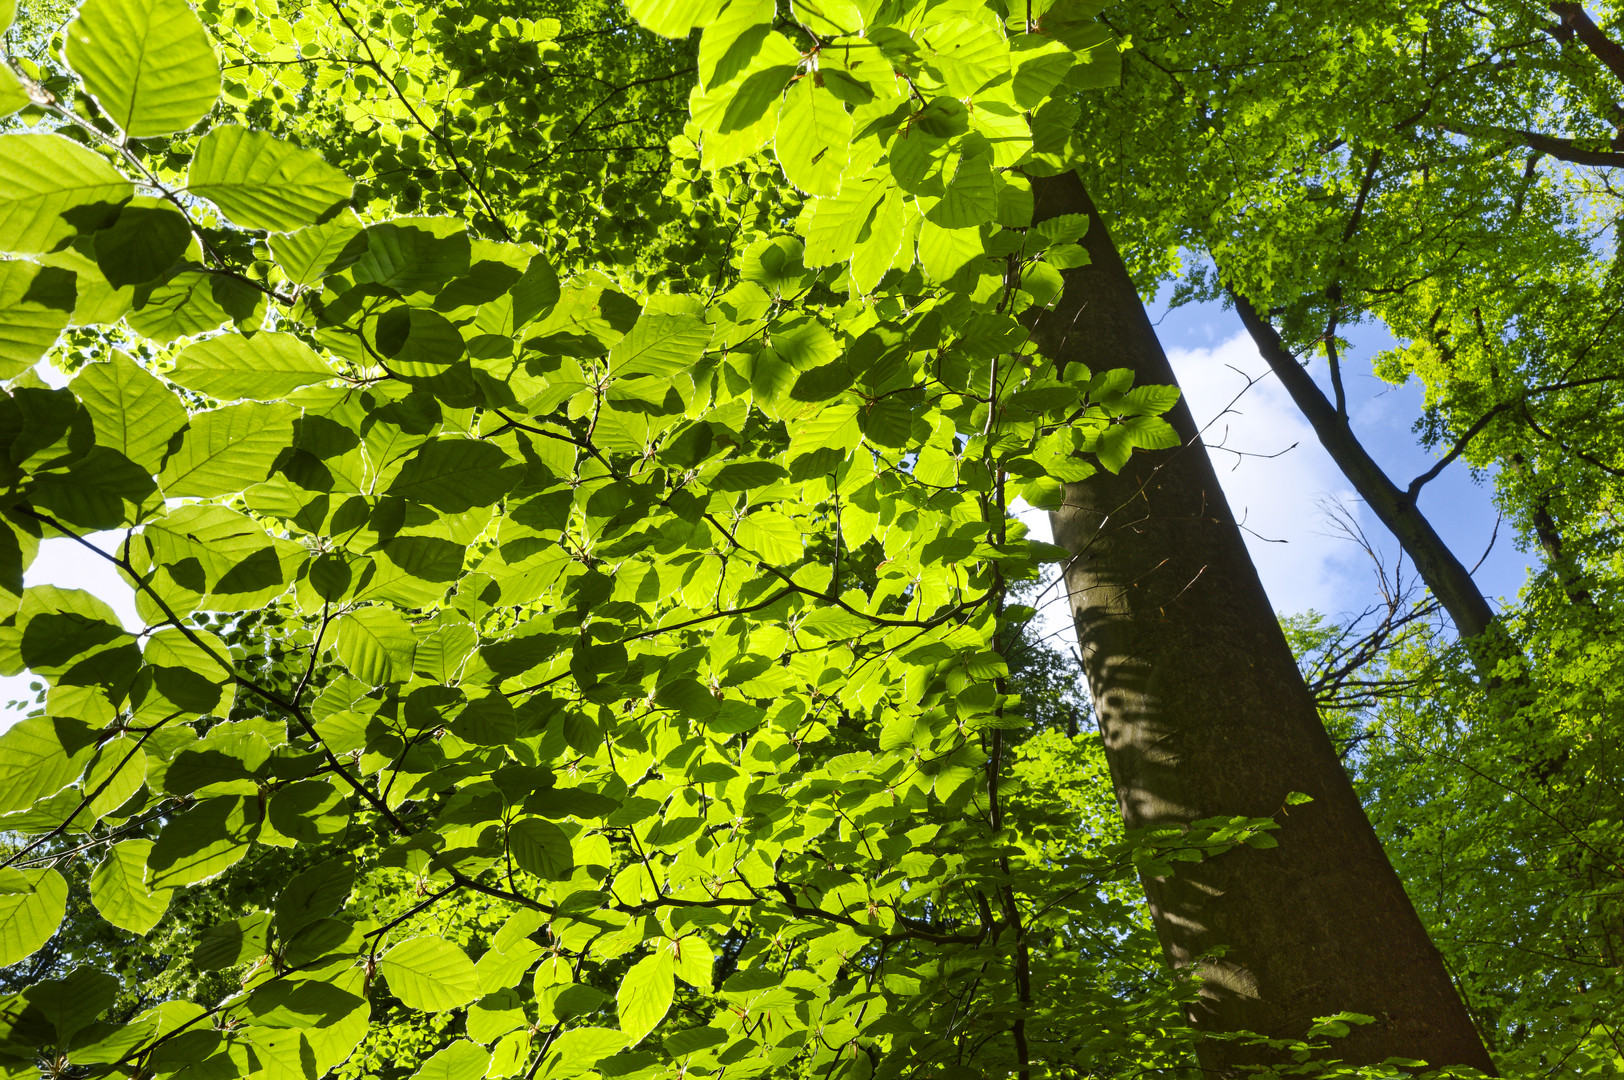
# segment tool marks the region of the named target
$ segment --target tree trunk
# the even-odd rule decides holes
[[[1122,471],[1068,486],[1065,505],[1052,516],[1056,541],[1073,554],[1065,578],[1123,820],[1130,829],[1181,824],[1215,816],[1279,816],[1278,848],[1242,848],[1144,883],[1156,929],[1173,965],[1197,967],[1203,990],[1191,1019],[1205,1030],[1300,1038],[1318,1017],[1351,1010],[1376,1018],[1333,1045],[1332,1055],[1361,1064],[1398,1056],[1492,1071],[1492,1063],[1339,762],[1262,587],[1184,402],[1167,416],[1185,444],[1180,449],[1134,453]],[[1079,179],[1070,173],[1034,182],[1038,220],[1069,213],[1089,214],[1089,266],[1066,270],[1063,298],[1035,326],[1036,341],[1056,363],[1133,369],[1137,383],[1174,385],[1175,378],[1111,239]],[[1271,1061],[1271,1051],[1208,1038],[1199,1050],[1203,1068],[1228,1077],[1247,1064]],[[1291,791],[1309,793],[1313,802],[1281,812]]]
[[[1595,602],[1574,559],[1568,551],[1557,524],[1549,510],[1552,494],[1549,490],[1541,492],[1536,489],[1538,485],[1531,483],[1532,519],[1536,535],[1546,555],[1553,574],[1574,605],[1594,609]],[[1529,481],[1534,479],[1522,453],[1513,453],[1510,457],[1511,466],[1518,475]]]
[[[1353,432],[1346,417],[1340,414],[1296,358],[1285,348],[1274,328],[1254,310],[1245,297],[1232,293],[1236,309],[1259,351],[1317,435],[1320,442],[1364,501],[1401,544],[1430,590],[1451,618],[1462,638],[1478,638],[1494,626],[1495,614],[1468,571],[1439,536],[1417,506],[1413,497],[1398,487],[1373,460]]]

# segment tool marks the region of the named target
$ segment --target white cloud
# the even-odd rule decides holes
[[[1373,520],[1246,335],[1240,334],[1209,348],[1169,349],[1169,359],[1204,437],[1232,511],[1244,524],[1246,541],[1274,608],[1290,614],[1312,608],[1333,615],[1361,608],[1371,586],[1371,565],[1363,551],[1338,531],[1322,507],[1327,501],[1343,506],[1362,527],[1371,528]]]

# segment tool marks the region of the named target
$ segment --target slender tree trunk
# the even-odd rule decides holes
[[[1341,414],[1294,356],[1287,350],[1275,330],[1242,295],[1232,294],[1236,309],[1259,351],[1315,432],[1318,439],[1363,500],[1401,544],[1430,590],[1451,618],[1463,638],[1478,638],[1495,626],[1495,614],[1468,571],[1433,528],[1410,494],[1397,486],[1373,460],[1353,432],[1346,416]]]
[[[1576,562],[1568,551],[1558,526],[1549,510],[1552,494],[1549,490],[1542,492],[1535,490],[1530,493],[1533,509],[1531,517],[1537,538],[1546,554],[1553,573],[1572,603],[1577,606],[1595,608],[1594,599],[1584,582]],[[1529,481],[1534,479],[1522,453],[1513,453],[1510,458],[1511,466],[1518,475]]]
[[[1335,1056],[1363,1064],[1398,1056],[1493,1070],[1486,1051],[1339,763],[1230,513],[1187,406],[1180,402],[1168,417],[1185,444],[1176,450],[1135,453],[1119,475],[1101,474],[1067,488],[1066,503],[1053,517],[1056,541],[1073,553],[1066,579],[1100,727],[1125,824],[1131,829],[1182,824],[1213,816],[1280,816],[1279,847],[1260,850],[1246,847],[1144,882],[1155,926],[1172,964],[1197,967],[1203,988],[1192,1020],[1211,1032],[1253,1031],[1274,1037],[1302,1036],[1316,1018],[1347,1010],[1376,1017],[1334,1045]],[[1130,367],[1139,383],[1175,384],[1175,378],[1109,235],[1077,176],[1068,174],[1035,182],[1038,220],[1069,213],[1089,214],[1089,266],[1066,270],[1063,298],[1034,328],[1042,349],[1060,364],[1080,362],[1095,370]],[[1210,1038],[1200,1048],[1203,1068],[1227,1077],[1271,1052]],[[1310,794],[1313,802],[1281,811],[1292,790]]]

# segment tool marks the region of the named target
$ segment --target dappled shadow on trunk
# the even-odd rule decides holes
[[[1178,826],[1213,817],[1277,817],[1279,847],[1238,849],[1144,882],[1158,935],[1175,966],[1199,965],[1203,990],[1193,1020],[1212,1033],[1251,1031],[1277,1038],[1301,1037],[1318,1018],[1347,1010],[1376,1018],[1334,1045],[1335,1056],[1371,1063],[1393,1055],[1492,1070],[1488,1056],[1352,789],[1265,594],[1187,407],[1182,401],[1167,416],[1183,444],[1171,450],[1136,451],[1119,474],[1104,473],[1068,486],[1065,505],[1054,514],[1055,541],[1071,553],[1066,578],[1087,674],[1125,823],[1131,829]],[[1173,374],[1111,240],[1076,176],[1070,174],[1035,183],[1039,220],[1061,214],[1088,213],[1090,265],[1066,271],[1066,292],[1034,330],[1045,356],[1092,369],[1132,368],[1136,384],[1175,384]],[[1243,1064],[1270,1060],[1270,1050],[1208,1039],[1201,1052],[1203,1067],[1227,1074]],[[1306,793],[1314,801],[1287,807],[1290,792]]]

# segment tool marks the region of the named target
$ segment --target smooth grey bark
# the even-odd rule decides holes
[[[1316,1018],[1347,1010],[1376,1017],[1335,1044],[1334,1055],[1361,1064],[1398,1056],[1493,1071],[1492,1061],[1349,783],[1257,575],[1186,405],[1180,402],[1167,417],[1184,443],[1179,449],[1134,453],[1119,475],[1104,473],[1067,487],[1065,504],[1052,515],[1056,541],[1071,553],[1065,577],[1097,716],[1124,821],[1130,829],[1183,824],[1212,816],[1279,816],[1278,848],[1243,848],[1144,882],[1154,924],[1173,965],[1197,968],[1202,987],[1193,1022],[1213,1033],[1251,1031],[1274,1037],[1301,1037]],[[1140,384],[1177,383],[1107,229],[1075,173],[1034,181],[1038,220],[1073,212],[1089,215],[1089,266],[1065,270],[1063,296],[1034,325],[1043,353],[1061,365],[1079,362],[1096,371],[1127,366]],[[1270,1051],[1207,1038],[1199,1050],[1204,1070],[1238,1076],[1246,1064],[1270,1061]],[[1296,790],[1314,801],[1285,809],[1285,796]]]
[[[1398,487],[1374,461],[1353,432],[1348,421],[1285,346],[1275,330],[1242,295],[1230,293],[1237,311],[1259,351],[1314,431],[1322,445],[1364,501],[1401,544],[1432,593],[1451,618],[1463,638],[1478,638],[1495,626],[1495,614],[1465,566],[1458,559],[1420,511],[1412,494]]]

